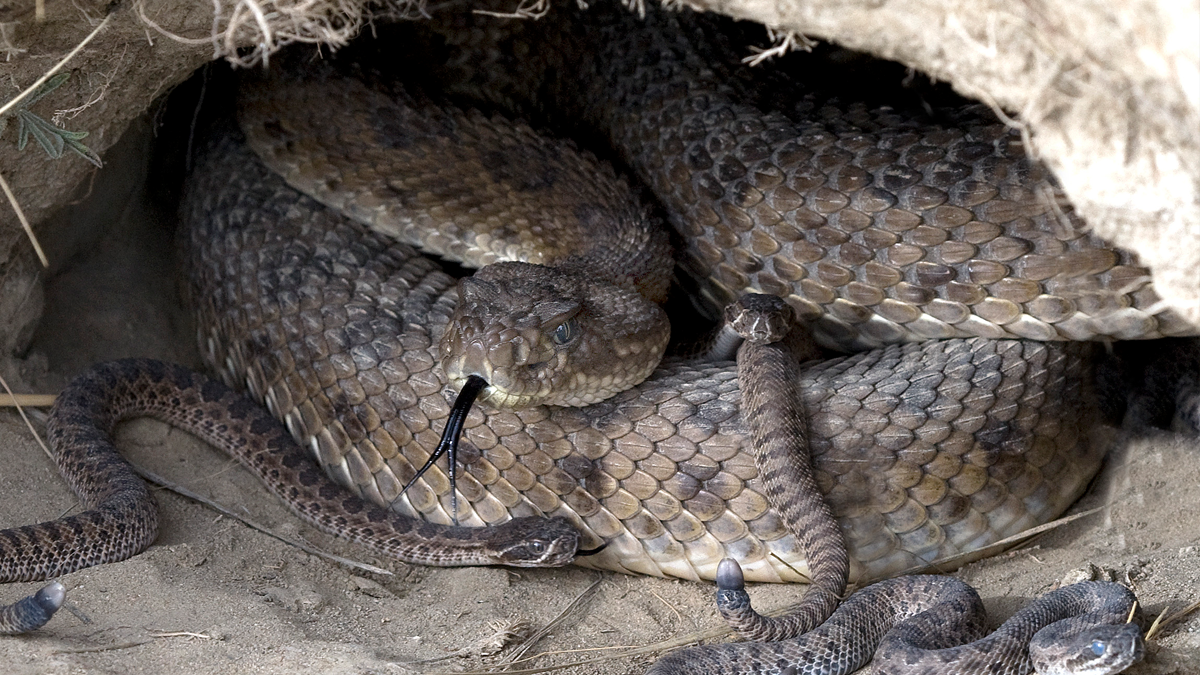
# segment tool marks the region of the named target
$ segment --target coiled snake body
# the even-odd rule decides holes
[[[408,247],[386,239],[294,192],[231,134],[215,141],[198,164],[183,210],[187,233],[186,265],[208,362],[231,383],[247,386],[304,444],[335,480],[374,503],[436,522],[450,522],[446,475],[436,468],[404,495],[399,490],[436,444],[455,390],[441,368],[439,342],[458,301],[453,279]],[[809,411],[816,479],[847,537],[856,576],[880,576],[981,546],[1060,513],[1086,485],[1102,458],[1089,375],[1090,344],[960,339],[898,345],[807,366],[799,376],[804,406]],[[667,361],[643,384],[586,408],[536,406],[518,410],[475,409],[466,421],[467,476],[458,484],[464,506],[457,518],[469,525],[496,524],[521,515],[564,515],[582,529],[585,547],[607,542],[606,549],[583,564],[630,572],[712,579],[720,558],[737,557],[752,581],[803,580],[807,568],[795,540],[764,498],[740,413],[734,366]],[[720,223],[783,208],[789,189],[803,203],[797,174],[748,164],[753,152],[765,152],[779,169],[798,165],[799,150],[780,150],[695,127],[695,121],[782,139],[781,126],[745,119],[741,108],[707,108],[666,130],[642,172],[661,198],[674,191],[698,204],[675,212],[672,221],[717,229],[691,246],[692,268],[720,249],[738,265],[709,261],[718,290],[750,269],[791,270],[797,285],[777,289],[757,276],[759,288],[789,296],[838,271],[811,260],[795,215],[776,220],[770,245],[755,227],[728,236]],[[338,95],[339,117],[350,126],[340,145],[313,147],[294,135],[308,123],[324,125],[328,116],[281,104],[244,123],[257,148],[295,184],[312,183],[317,199],[340,202],[358,218],[390,211],[375,187],[402,199],[415,191],[385,171],[389,148],[425,136],[443,140],[470,130],[432,126],[390,135],[377,115]],[[896,264],[920,244],[935,249],[922,222],[966,215],[936,206],[904,212],[925,194],[909,184],[888,199],[869,190],[851,195],[838,217],[823,214],[814,241],[838,241],[843,262],[868,239]],[[697,84],[664,84],[644,107],[665,121],[728,92],[723,85],[708,93]],[[919,300],[920,280],[946,277],[915,259],[880,294]],[[1023,216],[1000,225],[968,219],[954,228],[991,231],[994,238],[971,249],[1012,261],[1011,237],[993,232]],[[846,334],[840,299],[831,296],[821,332],[828,342]],[[644,67],[611,65],[611,73],[680,75],[684,67],[663,65],[661,54]],[[891,336],[869,317],[853,332],[869,342],[924,335],[918,329]],[[365,170],[341,175],[337,158],[365,150],[378,151]],[[1131,268],[1119,266],[1078,276],[1109,287]],[[1100,295],[1140,306],[1150,297],[1143,283],[1133,293]],[[846,186],[867,180],[841,163],[832,180]],[[1042,305],[1064,306],[1038,292],[1024,307],[1036,319]],[[1124,255],[1098,247],[1078,258],[1129,261]],[[1005,265],[984,257],[956,263],[968,271]],[[1041,255],[1052,242],[1037,236],[1022,254]],[[1011,310],[1007,284],[995,281],[992,295]],[[718,151],[740,154],[744,172],[734,171]],[[493,236],[483,256],[500,257],[506,246]],[[1181,330],[1166,316],[1147,333]],[[853,226],[853,213],[879,219],[877,226]],[[426,217],[453,222],[461,216],[445,208]],[[1061,245],[1069,253],[1094,240],[1076,237]],[[1029,256],[1007,270],[1038,269]],[[1060,322],[1073,327],[1083,321],[1072,311]],[[925,317],[944,308],[930,296]],[[789,243],[794,262],[790,268],[780,242]],[[804,300],[799,309],[811,315],[816,301]],[[629,100],[629,83],[612,98]],[[640,122],[630,134],[650,138]],[[664,54],[682,52],[670,38]],[[687,178],[677,167],[702,167]],[[897,305],[880,297],[879,312]]]
[[[335,478],[371,501],[438,522],[451,522],[447,478],[436,468],[401,497],[400,488],[435,448],[455,391],[438,367],[438,341],[456,300],[454,280],[411,249],[369,232],[289,190],[235,140],[220,140],[191,184],[189,261],[210,360],[281,416]],[[812,426],[817,479],[846,530],[858,573],[885,574],[964,549],[1060,512],[1084,486],[1102,457],[1090,402],[1089,344],[961,340],[902,345],[813,365],[800,376]],[[515,515],[566,515],[582,527],[585,548],[607,541],[607,548],[584,563],[629,572],[711,579],[721,558],[731,554],[742,561],[751,580],[796,580],[805,567],[794,540],[763,497],[738,409],[737,373],[732,364],[667,363],[642,385],[588,408],[473,409],[465,424],[466,474],[460,481],[460,521],[473,526],[501,522]],[[921,466],[945,466],[936,476]]]
[[[834,92],[806,88],[800,81],[831,65],[822,61],[793,63],[798,78],[761,77],[737,62],[747,49],[726,37],[730,24],[690,12],[649,12],[641,25],[612,7],[603,6],[546,24],[511,22],[501,27],[469,15],[452,15],[441,35],[451,56],[435,76],[449,80],[452,88],[538,111],[548,99],[558,111],[543,114],[568,126],[596,130],[662,201],[685,244],[684,265],[717,309],[747,290],[785,297],[826,346],[861,349],[900,341],[974,336],[1047,340],[1134,339],[1198,333],[1158,299],[1149,274],[1131,254],[1106,245],[1076,216],[1046,168],[1028,157],[1018,134],[979,106],[937,110],[938,118],[867,102],[874,82],[855,87],[834,81]],[[570,69],[554,66],[560,57],[574,64]]]
[[[1142,658],[1143,644],[1139,627],[1126,621],[1137,599],[1129,589],[1111,582],[1086,582],[1065,586],[1037,599],[985,637],[987,621],[981,600],[972,588],[960,580],[942,576],[903,576],[874,584],[854,594],[818,629],[792,640],[768,643],[714,645],[675,652],[657,661],[647,675],[682,675],[694,673],[721,673],[725,675],[837,675],[865,671],[875,675],[957,675],[983,673],[998,675],[1069,675],[1074,673],[1100,675],[1118,673]]]
[[[900,346],[816,366],[801,377],[812,428],[817,479],[849,537],[857,575],[903,570],[965,546],[974,547],[1028,523],[1029,504],[1075,495],[1098,464],[1100,451],[1092,422],[1086,345],[954,341]],[[796,573],[778,560],[799,563],[794,542],[757,489],[737,405],[736,376],[731,366],[666,364],[643,386],[586,409],[546,408],[471,413],[464,438],[478,453],[462,496],[476,511],[461,514],[470,524],[496,522],[514,513],[575,514],[585,527],[585,546],[608,540],[608,550],[585,563],[629,571],[709,579],[726,552],[741,560],[751,580],[796,580]],[[256,327],[258,309],[235,303],[211,309],[209,345],[234,345],[209,357],[235,381],[243,379],[306,437],[329,472],[373,500],[448,523],[446,480],[440,473],[403,498],[397,493],[433,446],[448,406],[435,351],[454,296],[429,287],[432,316],[406,315],[402,346],[365,347],[391,339],[372,326],[379,302],[365,297],[355,305],[354,335],[342,344],[311,338],[342,319],[331,310],[285,328]],[[457,180],[452,166],[435,165],[441,148],[461,138],[488,141],[467,116],[400,131],[392,120],[413,118],[396,103],[348,95],[363,85],[321,73],[303,85],[252,93],[240,119],[255,151],[292,184],[380,229],[408,238],[412,221],[427,220],[458,230],[461,218],[448,208],[425,208],[426,196]],[[601,111],[638,108],[637,86],[621,80],[622,74],[665,74],[674,78],[654,91],[679,92],[674,99],[645,107],[675,121],[653,132],[640,124],[638,134],[673,149],[646,164],[667,169],[696,153],[682,140],[702,123],[691,145],[738,150],[709,138],[711,125],[752,129],[753,121],[723,114],[727,86],[706,89],[712,74],[699,70],[700,82],[661,55],[681,53],[683,39],[625,26],[626,38],[605,21],[638,21],[591,14],[602,30],[581,44],[609,40],[645,42],[580,85]],[[456,256],[485,264],[502,248],[489,232],[460,245]],[[197,296],[252,295],[249,291],[213,291],[231,283],[205,270],[214,265],[197,256],[204,279]],[[722,186],[717,170],[686,180],[692,197],[704,200],[698,185]],[[424,153],[436,162],[412,173],[394,157]],[[745,180],[732,178],[708,211],[717,213]],[[368,355],[340,356],[336,370],[320,364],[335,350],[357,346]],[[534,52],[574,54],[576,43],[564,38]],[[672,111],[688,110],[695,98],[708,103],[706,112],[682,119]],[[335,110],[351,130],[331,132],[327,110]],[[390,359],[397,361],[391,380],[371,373]],[[246,342],[271,344],[266,357],[248,353]],[[532,172],[540,189],[557,176],[549,170]],[[497,181],[499,194],[522,191],[517,181]],[[590,83],[607,83],[616,93],[600,97]],[[324,101],[319,109],[299,104],[305,95]],[[325,304],[343,305],[352,296],[343,292]],[[328,410],[353,409],[339,422]],[[507,214],[484,212],[484,218],[503,222]],[[275,350],[295,353],[276,365]],[[604,64],[587,60],[584,75]],[[320,298],[316,288],[291,292]],[[355,162],[360,151],[371,157],[366,164]],[[464,30],[464,43],[478,37]]]

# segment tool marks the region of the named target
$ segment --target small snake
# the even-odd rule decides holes
[[[876,583],[853,594],[821,627],[800,637],[777,642],[701,646],[674,652],[656,662],[647,675],[730,674],[781,675],[838,675],[855,672],[868,664],[871,675],[954,675],[984,673],[995,675],[1107,675],[1120,672],[1143,657],[1143,638],[1137,625],[1126,622],[1137,599],[1126,587],[1110,582],[1082,582],[1057,589],[1025,607],[985,638],[987,622],[982,602],[973,588],[958,579],[941,576],[904,576]],[[750,609],[736,562],[725,561],[717,585],[744,609]]]
[[[846,588],[850,565],[845,539],[816,482],[812,463],[807,412],[804,408],[795,376],[804,360],[817,354],[811,335],[801,327],[794,327],[793,310],[782,298],[749,293],[725,308],[725,325],[745,340],[737,352],[738,375],[746,421],[751,433],[755,460],[767,497],[807,554],[812,580],[803,601],[785,617],[769,618],[750,612],[730,613],[718,592],[718,606],[727,623],[744,639],[762,641],[786,639],[811,630],[827,619],[840,602]]]
[[[278,420],[258,405],[217,382],[182,367],[149,360],[130,359],[101,364],[74,379],[56,399],[47,424],[47,437],[59,469],[86,509],[62,520],[0,530],[0,583],[52,578],[94,565],[123,560],[149,547],[158,532],[158,510],[148,488],[112,445],[112,431],[121,420],[141,416],[155,418],[191,433],[238,460],[305,521],[328,533],[354,541],[375,552],[405,562],[439,566],[502,565],[525,567],[569,565],[578,551],[579,533],[566,518],[516,518],[486,530],[435,524],[405,516],[363,501],[326,477]],[[49,620],[64,598],[62,584],[51,584],[34,595],[0,610],[0,633],[19,633],[35,629]]]

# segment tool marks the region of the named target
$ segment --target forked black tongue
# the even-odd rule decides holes
[[[598,546],[591,549],[581,549],[577,550],[576,555],[578,557],[589,556],[597,554],[604,550],[607,546],[607,542],[603,542]]]
[[[447,472],[450,482],[452,517],[454,524],[458,526],[457,513],[457,500],[456,483],[458,443],[466,417],[481,390],[487,386],[487,381],[476,375],[471,375],[467,379],[455,400],[442,435],[438,445],[427,461],[401,491],[401,496],[443,455],[447,456]]]

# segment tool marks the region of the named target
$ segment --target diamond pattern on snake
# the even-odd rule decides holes
[[[370,503],[439,524],[494,525],[522,516],[566,517],[582,532],[581,548],[606,547],[580,564],[626,572],[711,580],[724,557],[737,558],[751,581],[804,581],[810,573],[802,549],[766,496],[751,452],[734,363],[668,359],[661,301],[671,266],[656,263],[668,248],[653,219],[658,207],[629,200],[639,190],[591,154],[497,115],[447,105],[443,97],[339,59],[244,84],[238,130],[222,127],[201,153],[183,205],[185,264],[208,366],[267,406],[335,480]],[[757,110],[773,88],[726,74],[688,46],[711,29],[655,15],[649,26],[623,27],[632,17],[598,11],[585,22],[538,26],[539,55],[555,54],[578,67],[509,70],[527,81],[495,86],[492,96],[538,114],[516,91],[539,91],[584,128],[611,140],[620,159],[659,202],[684,243],[683,264],[710,310],[745,290],[784,296],[826,346],[875,350],[807,364],[796,377],[811,433],[814,475],[850,546],[852,579],[880,577],[982,546],[1060,514],[1085,488],[1104,454],[1090,367],[1093,346],[1061,338],[1143,337],[1194,332],[1161,306],[1136,260],[1050,217],[1070,210],[1036,201],[1054,184],[996,125],[926,128],[854,105],[836,123],[822,122],[833,102],[797,96],[787,114]],[[459,493],[452,500],[447,473],[436,466],[403,495],[400,491],[436,448],[458,389],[469,374],[489,382],[464,422]],[[479,84],[463,65],[507,58],[502,49],[479,60],[469,54],[443,64],[450,83]],[[412,246],[483,270],[458,283]],[[447,19],[464,43],[481,44],[467,16]],[[573,362],[594,346],[598,367]],[[579,234],[599,235],[600,244],[584,244]],[[584,393],[560,394],[563,382]],[[523,288],[526,271],[541,277]]]

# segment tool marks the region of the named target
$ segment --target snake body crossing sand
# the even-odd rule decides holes
[[[464,565],[561,566],[572,562],[578,548],[579,534],[566,519],[516,518],[488,531],[428,523],[365,502],[336,485],[315,466],[280,423],[259,406],[221,384],[180,367],[147,360],[123,360],[100,365],[74,380],[57,398],[47,426],[47,437],[61,471],[87,510],[65,519],[0,531],[0,583],[52,578],[94,565],[123,560],[149,547],[158,533],[158,511],[146,485],[112,447],[111,434],[118,421],[146,415],[184,429],[235,457],[306,521],[327,532],[349,539],[383,555],[414,563],[447,566]],[[0,615],[0,634],[26,632],[44,623],[62,603],[61,586],[51,586]]]
[[[648,671],[648,675],[677,675],[709,673],[732,675],[840,675],[854,672],[868,664],[871,675],[957,675],[983,673],[994,675],[1025,675],[1035,671],[1043,675],[1108,675],[1121,672],[1143,656],[1143,641],[1137,624],[1125,623],[1137,598],[1126,587],[1110,582],[1086,582],[1065,586],[1035,600],[985,637],[987,621],[981,600],[972,588],[960,580],[942,576],[905,576],[876,583],[852,595],[821,627],[798,638],[781,642],[713,645],[680,650],[661,659]]]

